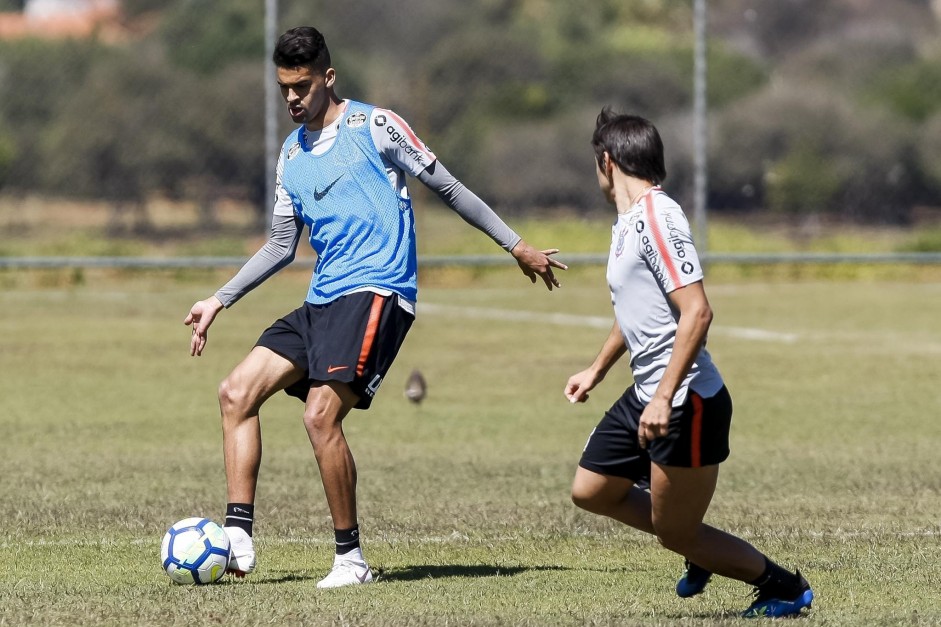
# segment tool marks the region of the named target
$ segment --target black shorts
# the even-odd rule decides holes
[[[400,348],[415,316],[402,307],[397,295],[385,296],[365,291],[348,294],[324,305],[316,305],[306,302],[300,307],[274,323],[262,333],[256,344],[269,349],[289,360],[306,373],[300,380],[286,388],[285,392],[306,402],[311,383],[315,381],[337,381],[347,383],[359,397],[356,409],[367,409]]]
[[[729,436],[732,412],[732,403],[728,390],[724,387],[712,397],[705,399],[690,390],[683,405],[672,410],[667,435],[648,442],[647,449],[641,449],[638,440],[638,426],[645,404],[639,400],[632,385],[607,412],[589,437],[578,466],[597,473],[631,479],[641,488],[649,487],[651,461],[663,466],[696,467],[717,464],[727,459],[729,452]]]

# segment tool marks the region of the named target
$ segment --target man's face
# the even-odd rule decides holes
[[[299,67],[291,68],[277,67],[277,79],[284,99],[293,122],[306,124],[316,119],[321,119],[326,111],[330,101],[330,95],[329,91],[332,87],[335,79],[335,72],[332,67],[323,72],[315,71],[308,67]]]

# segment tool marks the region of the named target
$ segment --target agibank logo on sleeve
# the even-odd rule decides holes
[[[408,136],[391,124],[386,125],[386,132],[393,143],[400,147],[406,156],[412,159],[420,165],[427,165],[427,161],[423,152],[411,142]]]
[[[678,259],[686,259],[686,237],[684,237],[684,231],[678,227],[671,213],[666,213],[664,217],[664,222],[667,229],[667,240],[674,249]]]

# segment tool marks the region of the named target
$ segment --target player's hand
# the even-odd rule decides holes
[[[594,370],[590,368],[573,375],[569,378],[564,390],[564,394],[570,403],[582,403],[587,401],[589,397],[588,392],[596,386],[601,380],[604,377]]]
[[[669,422],[672,411],[672,407],[670,403],[661,399],[655,398],[644,408],[639,422],[638,433],[639,446],[646,449],[650,441],[659,437],[667,436],[669,429]]]
[[[511,252],[524,274],[534,283],[541,277],[549,290],[561,286],[553,273],[552,268],[567,269],[566,265],[552,258],[551,255],[558,253],[559,249],[547,249],[542,251],[535,249],[524,241],[520,240]]]
[[[200,356],[207,342],[208,336],[208,329],[219,311],[223,308],[223,305],[214,295],[208,299],[196,302],[192,307],[189,313],[184,320],[184,324],[192,326],[191,344],[190,351],[191,356]]]

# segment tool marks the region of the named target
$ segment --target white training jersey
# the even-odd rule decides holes
[[[436,161],[436,156],[416,135],[402,118],[388,109],[374,108],[370,115],[369,125],[372,138],[378,151],[383,159],[387,176],[393,189],[404,199],[409,197],[405,174],[416,177],[430,165]],[[349,102],[344,100],[342,110],[335,122],[319,131],[307,132],[306,143],[314,155],[323,155],[334,145]],[[290,216],[294,215],[294,208],[289,195],[281,184],[284,166],[282,153],[277,165],[276,174],[276,199],[273,215]]]
[[[672,354],[679,314],[667,297],[670,292],[703,279],[703,271],[692,240],[689,224],[680,206],[658,187],[654,187],[641,197],[627,213],[619,214],[612,230],[612,240],[607,269],[607,278],[616,318],[631,357],[631,367],[638,398],[646,403],[651,401]],[[673,399],[673,406],[681,406],[686,400],[688,388],[704,398],[711,397],[721,389],[723,381],[704,346]]]

